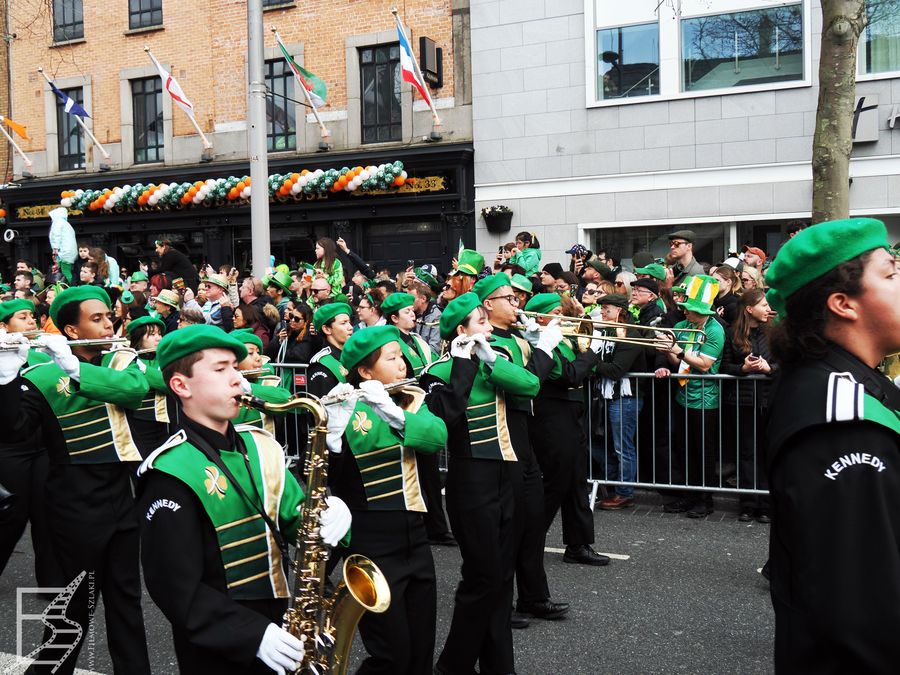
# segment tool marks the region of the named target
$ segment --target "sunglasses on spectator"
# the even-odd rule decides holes
[[[326,291],[330,290],[327,288],[311,288],[311,291],[315,293]]]
[[[292,315],[288,318],[290,322],[299,322],[304,320],[304,317],[301,315]]]
[[[625,282],[621,281],[615,281],[614,284],[616,286],[625,286]]]
[[[678,247],[681,246],[686,245],[690,242],[685,241],[674,240],[670,241],[670,248]]]

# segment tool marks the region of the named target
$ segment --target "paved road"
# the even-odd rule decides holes
[[[627,556],[627,560],[615,559],[608,568],[592,568],[565,564],[559,551],[562,546],[557,522],[547,541],[546,565],[554,599],[570,602],[573,607],[567,619],[555,622],[535,621],[529,629],[515,632],[517,670],[522,675],[621,673],[771,673],[773,619],[766,582],[757,571],[766,558],[769,526],[738,523],[735,501],[717,500],[717,512],[700,522],[662,512],[659,498],[648,493],[639,495],[639,507],[624,512],[596,512],[597,550]],[[16,653],[16,586],[32,586],[30,543],[25,537],[0,580],[0,652]],[[439,547],[433,548],[438,577],[438,650],[447,634],[459,564],[458,550]],[[158,610],[146,598],[145,612],[153,671],[160,674],[177,672],[168,625]],[[102,673],[111,673],[101,609],[90,662],[84,650],[78,666]],[[359,659],[359,640],[354,653]],[[0,673],[5,672],[0,655]]]

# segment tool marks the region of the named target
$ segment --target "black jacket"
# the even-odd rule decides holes
[[[197,271],[186,255],[180,251],[171,247],[161,256],[159,271],[166,274],[170,280],[177,278],[182,278],[186,286],[196,293],[199,282],[199,276]]]
[[[729,327],[733,322],[737,316],[740,300],[738,296],[733,293],[729,293],[724,296],[718,296],[714,299],[713,306],[716,310],[722,307],[722,313],[716,315],[725,328]]]
[[[719,373],[743,377],[749,374],[742,371],[744,360],[751,353],[766,360],[772,368],[772,378],[776,375],[778,367],[770,350],[767,331],[762,325],[750,330],[750,340],[751,348],[750,352],[739,349],[734,342],[732,330],[728,328]],[[739,383],[723,381],[721,391],[724,401],[729,404],[739,404],[745,406],[756,406],[761,409],[767,408],[771,385],[769,379],[755,378],[751,380],[743,380]]]

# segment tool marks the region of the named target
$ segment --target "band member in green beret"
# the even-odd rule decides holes
[[[291,392],[280,386],[280,379],[275,373],[273,368],[263,361],[266,357],[262,354],[262,340],[250,329],[233,330],[229,335],[244,344],[248,355],[237,365],[244,379],[242,387],[245,392],[269,403],[284,403],[291,398]],[[233,422],[236,425],[250,425],[263,429],[275,437],[278,430],[272,415],[254,408],[242,407]]]
[[[543,476],[544,498],[544,528],[546,533],[559,510],[561,514],[563,540],[566,545],[563,561],[567,562],[601,566],[609,564],[609,558],[594,551],[594,524],[587,491],[587,473],[588,445],[582,422],[585,411],[585,394],[583,385],[599,361],[600,340],[591,340],[589,349],[578,354],[570,341],[564,339],[560,341],[553,351],[554,366],[534,401],[534,414],[529,420],[529,435]],[[556,293],[541,293],[534,296],[525,307],[526,311],[562,317],[561,296]],[[549,316],[538,319],[539,324],[546,326],[551,320]]]
[[[321,397],[333,389],[337,384],[345,382],[348,371],[341,363],[341,355],[344,345],[353,333],[352,312],[350,305],[343,303],[331,303],[319,307],[314,313],[313,322],[316,332],[321,335],[325,343],[322,349],[312,357],[307,373],[306,386],[309,393]]]
[[[543,568],[544,540],[545,536],[543,486],[540,467],[537,461],[529,438],[528,419],[531,413],[533,397],[510,395],[506,397],[507,422],[510,432],[510,439],[518,460],[513,470],[515,509],[515,522],[516,580],[518,591],[517,612],[513,617],[513,628],[527,627],[529,616],[550,619],[561,618],[568,610],[568,604],[551,602]],[[504,274],[494,274],[479,280],[473,288],[487,311],[493,329],[491,342],[495,350],[505,353],[511,362],[528,370],[542,382],[549,376],[554,366],[553,351],[563,336],[557,325],[551,325],[540,331],[534,320],[526,320],[530,335],[538,336],[534,348],[517,329],[518,299],[510,285],[510,278]]]
[[[126,411],[131,431],[142,457],[145,457],[168,438],[171,432],[169,424],[177,418],[177,404],[162,380],[161,373],[156,361],[156,348],[166,331],[165,324],[162,319],[149,316],[143,316],[129,322],[126,327],[126,334],[129,340],[129,346],[137,355],[136,363],[143,372],[150,387],[139,408],[133,411]]]
[[[368,655],[359,672],[399,675],[418,675],[432,671],[436,614],[436,591],[433,561],[422,518],[426,509],[418,479],[417,458],[438,452],[446,446],[447,429],[443,421],[430,412],[424,404],[425,393],[417,387],[407,387],[392,396],[384,387],[406,379],[410,369],[402,351],[398,329],[390,326],[374,326],[354,333],[344,346],[340,360],[348,372],[348,383],[338,385],[333,393],[358,391],[358,398],[349,398],[344,404],[329,406],[328,444],[331,454],[328,480],[334,493],[346,502],[353,515],[355,533],[345,553],[366,555],[382,570],[390,585],[391,601],[389,609],[382,614],[365,613],[358,626]]]
[[[795,673],[894,672],[900,659],[900,431],[900,390],[876,369],[883,356],[900,351],[900,264],[890,248],[884,223],[867,217],[813,224],[783,244],[765,277],[770,288],[767,299],[779,316],[769,342],[782,370],[771,391],[768,426],[770,492],[773,509],[770,544],[771,593],[775,614],[775,671]]]
[[[0,511],[0,573],[1,575],[22,534],[27,523],[31,522],[31,537],[34,556],[35,577],[39,586],[65,586],[69,581],[63,579],[53,551],[43,496],[48,470],[48,459],[39,428],[33,437],[23,441],[9,441],[5,439],[0,443],[0,475],[6,488],[17,496],[9,507]],[[18,299],[0,303],[0,330],[8,333],[33,334],[37,328],[34,316],[34,303],[28,300]],[[28,353],[27,366],[49,361],[49,357],[40,351],[31,349]]]
[[[139,471],[142,480],[139,510],[141,515],[142,563],[148,592],[171,623],[180,672],[243,673],[294,672],[304,656],[304,643],[280,627],[290,594],[284,565],[288,542],[294,541],[302,516],[303,490],[290,472],[286,470],[283,449],[271,435],[255,427],[233,425],[244,389],[238,363],[248,355],[244,344],[212,325],[193,325],[168,334],[158,346],[158,360],[165,382],[182,403],[181,429],[144,461]],[[350,512],[340,499],[329,496],[320,521],[320,537],[332,547],[349,532]]]
[[[473,673],[478,662],[482,673],[515,673],[510,619],[515,569],[513,471],[516,458],[507,423],[507,395],[534,397],[541,384],[534,374],[494,351],[488,343],[493,329],[479,297],[471,291],[449,302],[440,319],[441,338],[451,340],[449,353],[427,368],[421,379],[429,409],[444,420],[448,430],[447,508],[463,560],[450,631],[435,670],[441,673]]]
[[[138,566],[138,525],[134,505],[132,478],[141,456],[129,432],[123,408],[137,409],[148,389],[147,380],[134,363],[135,353],[126,349],[103,355],[113,334],[110,300],[105,290],[96,286],[81,286],[67,289],[56,296],[50,310],[52,321],[64,334],[38,336],[52,361],[18,372],[28,358],[28,347],[21,335],[9,335],[6,340],[21,339],[20,350],[0,350],[0,427],[9,441],[22,441],[33,438],[36,429],[41,429],[50,461],[45,497],[54,549],[65,580],[79,582],[67,608],[67,618],[82,628],[82,637],[62,660],[56,672],[71,673],[88,630],[93,601],[88,588],[102,595],[107,621],[107,636],[114,669],[118,672],[150,673],[140,598],[141,588]],[[51,663],[60,659],[59,649],[48,648],[39,653],[37,660]],[[69,347],[68,339],[93,340],[97,342]]]

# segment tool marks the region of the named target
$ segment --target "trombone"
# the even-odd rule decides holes
[[[575,317],[527,311],[521,311],[519,314],[536,319],[559,319],[561,332],[566,337],[589,341],[594,339],[642,346],[657,349],[669,349],[677,342],[684,344],[702,344],[707,337],[703,329],[678,329],[677,333],[689,333],[690,340],[679,340],[674,329],[636,324],[626,324],[595,319],[588,317]],[[616,334],[602,336],[593,334],[595,328],[616,329],[622,328],[628,331],[651,331],[650,335],[630,335],[620,336]],[[520,323],[517,328],[525,328]],[[580,344],[583,350],[587,347]]]

